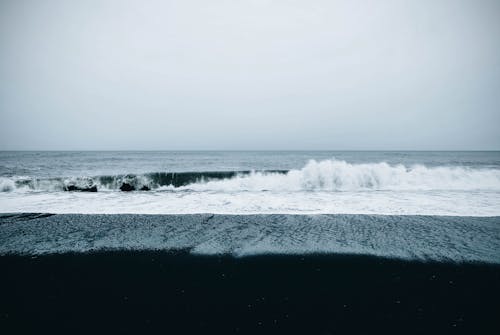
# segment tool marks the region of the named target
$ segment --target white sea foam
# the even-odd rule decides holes
[[[2,178],[4,177],[0,178],[0,192],[8,192],[12,191],[16,188],[15,183],[12,179],[4,178]]]
[[[500,192],[490,191],[406,191],[328,192],[324,191],[310,192],[257,192],[253,191],[243,192],[152,192],[103,192],[91,193],[69,192],[38,192],[28,193],[6,192],[0,194],[0,212],[37,212],[60,213],[105,213],[180,214],[203,213],[238,214],[281,213],[294,214],[302,213],[315,214],[335,214],[339,213],[352,214],[400,214],[479,216],[500,216]]]
[[[97,183],[98,193],[63,192],[63,186],[69,184],[80,185],[82,181],[89,183],[89,179],[36,179],[31,181],[26,177],[0,178],[0,212],[100,213],[133,213],[156,214],[207,213],[236,214],[276,213],[315,213],[390,214],[456,215],[465,216],[500,216],[500,170],[442,166],[438,167],[391,165],[383,163],[350,164],[343,160],[309,161],[302,169],[291,170],[287,173],[257,172],[237,175],[230,178],[207,180],[194,179],[193,183],[181,187],[166,186],[154,188],[147,192],[120,192],[119,188],[122,182],[128,182],[138,189],[140,185],[151,185],[152,181],[147,176],[94,178],[90,181]],[[107,181],[106,188],[98,182]]]
[[[461,167],[437,167],[429,168],[422,165],[407,167],[403,165],[390,165],[386,163],[352,164],[343,161],[331,160],[317,161],[311,160],[305,167],[299,170],[292,170],[285,174],[274,173],[256,172],[249,175],[241,175],[230,179],[216,180],[201,183],[191,184],[181,188],[199,191],[221,191],[225,192],[244,191],[357,191],[382,190],[404,191],[417,190],[500,190],[500,169],[473,169]]]

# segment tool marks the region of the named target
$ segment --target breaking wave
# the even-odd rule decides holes
[[[13,191],[16,187],[16,185],[14,181],[7,178],[0,178],[0,191],[3,192]]]
[[[494,169],[474,169],[462,167],[435,167],[431,168],[421,165],[409,167],[402,165],[390,165],[386,163],[351,164],[344,161],[328,160],[318,162],[313,160],[300,170],[291,170],[285,174],[280,174],[256,172],[243,176],[238,176],[234,178],[190,185],[185,187],[195,190],[233,191],[242,190],[257,191],[261,190],[278,191],[350,191],[405,190],[500,190],[500,170]]]
[[[180,190],[229,192],[248,191],[332,191],[425,190],[500,190],[500,169],[479,169],[445,166],[437,167],[394,165],[383,162],[377,163],[353,164],[339,160],[331,160],[317,161],[311,160],[302,169],[290,170],[240,171],[204,172],[161,172],[136,175],[126,175],[68,178],[34,178],[24,177],[0,178],[0,191],[5,192],[20,190],[60,191],[65,190],[123,190],[123,184],[131,186],[126,190],[162,190],[173,191]]]

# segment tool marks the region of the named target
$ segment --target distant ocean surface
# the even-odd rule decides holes
[[[120,213],[141,214],[184,214],[203,213],[226,214],[380,214],[403,215],[500,216],[500,152],[396,152],[327,151],[195,152],[109,152],[0,152],[0,213],[25,212],[116,214]]]

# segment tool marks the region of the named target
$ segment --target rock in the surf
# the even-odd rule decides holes
[[[136,188],[132,185],[128,183],[124,182],[120,187],[120,190],[123,191],[127,192],[132,191],[136,190],[134,189]]]
[[[65,187],[65,191],[72,191],[89,192],[97,192],[97,186],[86,187],[84,188],[73,185],[69,185]]]

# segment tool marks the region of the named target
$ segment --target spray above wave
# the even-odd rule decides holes
[[[242,191],[283,191],[287,192],[308,191],[369,191],[388,190],[392,191],[445,190],[485,190],[500,191],[500,169],[479,169],[446,166],[436,167],[427,167],[423,165],[416,165],[409,167],[402,165],[390,165],[384,162],[376,163],[352,164],[338,160],[311,161],[299,170],[235,171],[209,172],[188,172],[172,173],[162,172],[137,175],[125,175],[70,178],[52,178],[42,179],[22,177],[10,178],[0,178],[0,191],[27,190],[57,191],[68,190],[83,190],[95,187],[100,190],[124,190],[123,186],[128,185],[128,190],[142,190],[193,191],[237,192]]]

